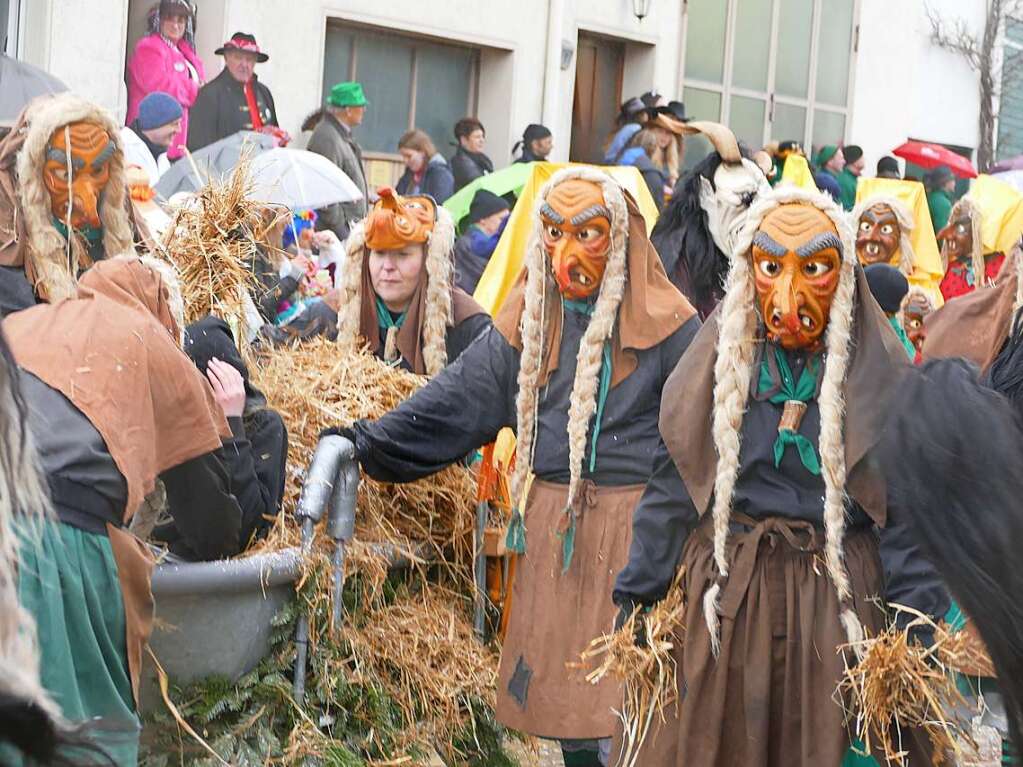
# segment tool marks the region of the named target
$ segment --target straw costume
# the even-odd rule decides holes
[[[22,547],[19,592],[22,605],[35,617],[41,643],[41,679],[66,719],[77,722],[103,716],[104,727],[96,739],[121,765],[135,764],[139,733],[136,711],[142,650],[151,629],[153,607],[150,584],[153,555],[125,528],[159,476],[165,485],[175,519],[196,552],[211,559],[236,549],[241,516],[217,451],[230,431],[210,388],[180,348],[174,284],[160,267],[136,259],[114,258],[90,268],[79,283],[78,297],[27,309],[8,317],[2,324],[21,371],[21,385],[30,409],[29,421],[52,497],[57,522],[46,526],[39,541]]]
[[[731,252],[730,240],[741,227],[749,207],[758,195],[769,189],[768,181],[761,170],[748,157],[744,157],[732,132],[723,125],[710,122],[691,122],[686,125],[686,133],[703,133],[716,149],[681,178],[669,204],[659,217],[650,237],[661,257],[670,279],[696,307],[702,320],[706,318],[722,298],[728,266],[727,253]]]
[[[638,763],[698,767],[745,765],[839,765],[849,744],[841,707],[831,701],[844,664],[837,647],[883,628],[885,618],[875,599],[889,599],[941,617],[949,604],[943,587],[919,554],[897,508],[887,499],[881,469],[871,457],[894,385],[910,364],[856,263],[854,240],[843,211],[823,194],[779,187],[753,205],[735,251],[723,301],[702,329],[664,387],[660,424],[662,439],[651,478],[635,515],[629,562],[615,582],[614,599],[625,611],[663,599],[681,564],[687,601],[684,628],[674,649],[682,694],[677,713],[648,738]]]
[[[73,296],[76,277],[93,263],[105,257],[133,252],[133,232],[126,199],[127,191],[122,143],[118,126],[107,112],[72,93],[34,100],[23,110],[14,129],[0,142],[0,310],[3,314],[32,305],[36,300],[53,301]]]
[[[542,737],[591,740],[611,736],[621,688],[611,680],[594,687],[566,668],[594,637],[609,629],[615,613],[608,597],[614,574],[626,561],[631,515],[653,463],[661,386],[699,327],[693,308],[668,281],[635,202],[608,175],[588,167],[559,170],[540,191],[525,267],[495,322],[464,354],[404,404],[377,422],[357,422],[349,433],[365,471],[383,481],[410,481],[440,470],[475,448],[492,441],[503,426],[516,428],[518,450],[511,491],[518,504],[508,534],[509,548],[520,553],[512,597],[514,605],[499,669],[497,716],[503,725]],[[527,493],[527,475],[536,475]]]
[[[354,349],[366,344],[378,358],[397,364],[411,372],[433,376],[461,354],[465,349],[490,323],[489,316],[472,298],[455,286],[453,261],[454,225],[449,213],[427,196],[402,197],[385,186],[379,190],[380,198],[367,217],[353,227],[346,244],[348,256],[343,278],[338,325],[338,342],[343,348]],[[370,252],[396,250],[411,244],[424,245],[424,261],[418,286],[407,308],[399,314],[390,311],[374,291],[369,268]]]

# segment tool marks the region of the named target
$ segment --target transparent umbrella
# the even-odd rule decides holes
[[[23,108],[33,99],[39,96],[67,91],[67,86],[58,79],[41,69],[0,53],[0,126],[12,126]]]

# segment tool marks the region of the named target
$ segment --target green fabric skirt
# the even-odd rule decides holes
[[[73,722],[90,721],[90,738],[120,765],[136,765],[140,730],[128,672],[125,615],[118,572],[108,536],[90,533],[60,522],[43,524],[38,534],[21,534],[21,556],[19,566],[19,601],[35,618],[41,658],[41,680],[63,712],[65,718]]]

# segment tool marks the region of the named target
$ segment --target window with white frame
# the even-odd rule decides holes
[[[12,57],[17,56],[19,22],[20,0],[0,0],[0,51]]]
[[[1007,18],[1005,22],[1005,28],[998,121],[996,159],[1001,160],[1008,159],[1023,154],[1023,20]]]
[[[695,118],[722,122],[753,149],[773,140],[795,140],[808,147],[844,141],[851,99],[859,0],[685,0],[686,36],[683,69],[683,99],[688,113]],[[687,152],[687,166],[699,161],[698,152]]]

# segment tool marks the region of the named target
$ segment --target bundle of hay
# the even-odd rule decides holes
[[[848,708],[849,720],[855,723],[854,733],[864,745],[867,753],[880,750],[888,764],[904,765],[907,754],[904,739],[913,728],[925,731],[933,747],[935,764],[943,764],[948,755],[954,754],[957,762],[962,758],[962,744],[973,745],[972,725],[954,712],[968,710],[968,705],[956,686],[955,667],[976,661],[966,656],[973,652],[964,633],[953,634],[917,611],[895,605],[897,610],[912,613],[914,618],[906,628],[899,630],[893,626],[878,635],[841,648],[852,651],[859,662],[846,668],[836,694],[837,701]],[[934,632],[934,643],[927,647],[910,639],[910,631],[917,626],[929,626]]]
[[[684,570],[680,569],[676,579],[665,598],[648,610],[637,608],[619,630],[593,640],[581,656],[580,668],[593,668],[586,676],[587,681],[596,684],[609,675],[622,681],[624,688],[623,709],[618,714],[623,723],[622,753],[615,756],[615,764],[621,767],[635,767],[638,763],[640,748],[656,718],[665,722],[664,710],[678,701],[677,665],[672,654],[678,636],[683,630],[685,603],[681,582]]]
[[[336,344],[318,337],[293,346],[278,347],[261,358],[252,372],[254,384],[266,394],[269,406],[281,412],[289,432],[288,476],[283,511],[262,549],[295,545],[299,534],[291,516],[300,495],[304,473],[315,450],[321,431],[330,426],[348,426],[358,419],[381,417],[409,397],[428,380],[385,364],[365,351],[343,355]],[[353,559],[373,554],[367,543],[385,543],[414,558],[424,544],[436,555],[446,554],[449,561],[466,564],[471,561],[476,482],[471,470],[457,464],[433,476],[411,483],[398,485],[381,483],[363,475],[360,483]]]
[[[251,301],[249,292],[257,286],[252,267],[258,254],[258,243],[265,243],[283,211],[268,215],[267,206],[247,198],[253,188],[250,178],[250,157],[244,156],[226,181],[213,178],[195,196],[177,209],[161,243],[163,251],[177,268],[185,304],[185,319],[188,324],[211,314],[221,317],[237,330],[245,327],[246,303]]]

